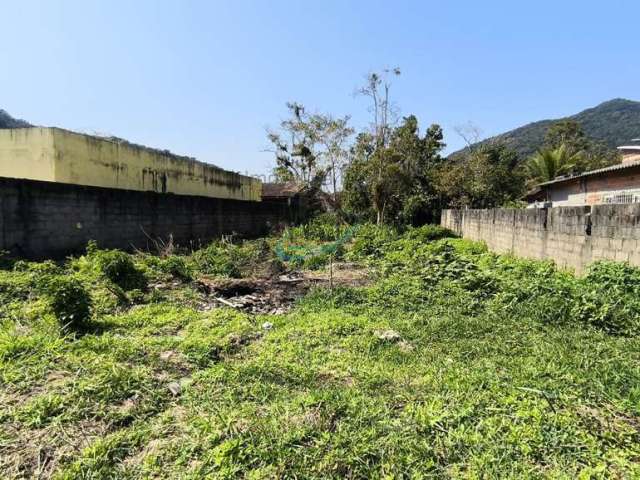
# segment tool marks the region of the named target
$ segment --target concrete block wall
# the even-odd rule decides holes
[[[297,213],[293,208],[277,203],[248,201],[134,191],[27,180],[0,178],[0,249],[25,258],[58,258],[83,251],[89,240],[96,240],[101,248],[144,249],[153,247],[153,239],[167,240],[171,234],[176,243],[183,246],[203,244],[224,234],[236,233],[245,237],[254,237],[264,234],[271,226],[294,221]]]
[[[454,231],[465,238],[485,242],[490,250],[500,253],[510,253],[520,257],[538,259],[550,259],[560,266],[580,274],[594,261],[602,259],[624,261],[640,267],[640,204],[623,205],[604,205],[542,209],[444,210],[440,224]]]

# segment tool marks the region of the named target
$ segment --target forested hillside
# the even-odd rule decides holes
[[[614,148],[640,136],[640,102],[617,98],[600,104],[567,118],[579,122],[587,136],[594,140],[601,142],[610,148]],[[505,143],[511,148],[517,152],[520,158],[525,159],[543,145],[545,133],[549,127],[560,119],[547,119],[528,124],[496,136],[484,140],[480,143],[488,143],[497,141]],[[463,151],[453,152],[450,156],[455,156]]]

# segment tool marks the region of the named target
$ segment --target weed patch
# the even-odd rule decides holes
[[[88,248],[87,254],[60,264],[14,261],[0,272],[0,469],[7,478],[416,478],[634,478],[640,476],[640,409],[639,270],[624,264],[599,261],[581,279],[556,268],[553,264],[490,254],[485,245],[456,238],[439,227],[428,226],[402,231],[362,224],[334,255],[355,262],[346,272],[336,267],[331,278],[321,257],[304,272],[279,273],[296,265],[277,261],[276,248],[284,236],[238,243],[218,242],[192,253],[154,256]],[[288,247],[299,246],[309,252],[334,243],[348,228],[327,215],[306,226],[290,229]],[[258,295],[287,302],[287,308],[250,308]],[[81,330],[90,315],[92,327],[75,336],[59,325],[77,322]],[[356,279],[363,267],[368,281]],[[213,297],[225,298],[231,308]]]

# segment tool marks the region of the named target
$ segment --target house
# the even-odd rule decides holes
[[[560,176],[550,181],[544,182],[538,185],[525,196],[530,208],[592,205],[603,204],[640,203],[640,144],[617,147],[623,157],[621,163],[575,175]]]

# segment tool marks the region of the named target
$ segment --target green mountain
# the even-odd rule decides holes
[[[640,102],[623,99],[614,99],[600,104],[569,117],[561,119],[550,119],[534,122],[496,136],[481,141],[480,144],[488,142],[503,142],[513,149],[523,158],[527,157],[536,151],[543,143],[545,133],[550,126],[558,120],[571,119],[580,123],[586,135],[612,148],[628,143],[631,139],[640,138]],[[462,154],[465,149],[450,154],[450,158]]]
[[[15,128],[21,128],[28,127],[33,126],[27,122],[23,120],[17,119],[14,118],[5,111],[0,108],[0,129]]]

